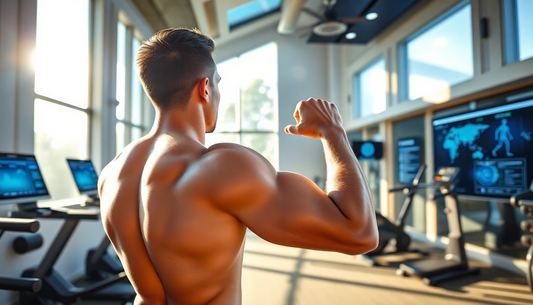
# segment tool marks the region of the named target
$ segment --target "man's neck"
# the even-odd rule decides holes
[[[156,135],[161,134],[166,134],[186,137],[199,142],[205,145],[205,120],[202,109],[198,107],[188,107],[185,109],[181,109],[177,108],[161,111],[157,109],[153,126],[150,134]]]

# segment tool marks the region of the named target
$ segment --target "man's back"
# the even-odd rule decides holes
[[[327,194],[308,179],[296,173],[277,172],[265,158],[255,151],[236,144],[219,144],[205,148],[205,134],[215,130],[220,100],[219,83],[221,79],[212,56],[215,43],[197,30],[167,29],[158,32],[140,47],[137,58],[137,65],[142,83],[156,110],[154,123],[149,135],[129,145],[102,172],[99,182],[102,216],[104,228],[117,252],[137,293],[136,304],[241,304],[240,281],[246,227],[268,241],[287,246],[339,252],[353,255],[372,251],[377,245],[377,228],[370,190],[342,126],[342,119],[335,105],[324,100],[311,98],[298,104],[294,113],[297,124],[286,126],[285,133],[318,139],[322,142],[327,166]]]
[[[125,264],[126,271],[139,296],[140,303],[155,304],[240,304],[240,280],[244,242],[246,227],[234,217],[216,208],[205,197],[203,178],[208,171],[203,164],[211,152],[199,143],[183,138],[175,138],[168,135],[160,135],[138,141],[129,146],[102,173],[102,215],[106,229],[121,259]]]
[[[117,252],[137,293],[136,304],[241,304],[241,273],[245,231],[247,227],[265,240],[281,245],[311,249],[342,252],[351,255],[364,253],[375,248],[377,241],[377,230],[369,187],[350,147],[337,108],[326,101],[310,99],[300,102],[295,113],[297,120],[304,123],[287,127],[286,132],[321,139],[328,167],[327,194],[308,179],[296,173],[276,171],[266,159],[255,151],[236,144],[216,144],[207,149],[203,144],[203,134],[196,131],[186,119],[202,108],[190,108],[189,112],[178,109],[157,119],[154,128],[148,136],[131,144],[101,172],[99,187],[104,228]]]

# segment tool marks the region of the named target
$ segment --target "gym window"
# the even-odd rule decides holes
[[[279,11],[281,7],[281,0],[253,0],[244,3],[238,6],[232,8],[227,11],[227,21],[231,31],[232,30],[237,27],[258,19],[275,12]]]
[[[148,110],[151,104],[142,87],[135,64],[135,56],[141,44],[141,39],[139,39],[134,27],[127,25],[127,19],[120,13],[117,28],[117,36],[116,97],[117,103],[116,114],[117,121],[116,128],[116,137],[117,153],[121,151],[127,144],[141,137],[149,131],[148,123],[151,119],[147,116],[152,112]]]
[[[530,17],[533,16],[533,1],[529,0],[502,0],[503,37],[504,43],[504,63],[509,64],[514,62],[526,60],[527,59],[533,57],[533,39],[531,39],[531,29],[533,29],[533,19]]]
[[[231,142],[241,144],[257,151],[267,158],[277,170],[279,161],[278,152],[278,126],[277,45],[272,42],[216,65],[221,78],[219,88],[221,97],[219,107],[217,126],[214,132],[206,135],[206,146],[221,142]]]
[[[387,97],[387,92],[386,85],[387,85],[385,65],[385,61],[383,57],[380,57],[370,64],[354,76],[354,80],[353,84],[354,88],[354,94],[355,100],[353,110],[353,114],[355,118],[368,116],[382,112],[386,109]]]
[[[90,0],[38,0],[37,6],[36,50],[34,55],[35,75],[34,130],[34,150],[52,198],[55,200],[74,197],[78,195],[75,187],[65,187],[65,178],[71,175],[66,162],[66,158],[84,159],[88,158],[89,144],[89,119],[91,111],[89,106],[89,40]],[[57,19],[58,12],[69,12],[63,15]]]
[[[413,100],[434,92],[447,89],[452,86],[472,78],[474,74],[473,59],[472,24],[470,1],[463,1],[409,37],[399,46],[400,96],[402,101]]]

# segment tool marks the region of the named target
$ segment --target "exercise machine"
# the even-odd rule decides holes
[[[418,185],[427,166],[421,165],[411,184],[398,187],[389,190],[389,192],[394,192],[403,191],[406,197],[402,207],[395,224],[376,211],[376,217],[379,234],[379,241],[376,249],[360,256],[369,266],[380,266],[373,257],[376,256],[404,253],[419,253],[427,256],[427,253],[414,249],[409,249],[411,239],[404,229],[407,216],[411,208],[413,199],[416,193]],[[385,252],[385,248],[390,244],[391,240],[395,240],[395,249],[389,252]]]
[[[40,208],[39,210],[33,209],[31,203],[28,208],[28,204],[18,204],[20,211],[10,211],[9,217],[27,218],[63,219],[64,223],[52,243],[45,255],[37,267],[31,268],[24,271],[21,276],[39,278],[42,282],[42,288],[36,293],[21,292],[19,300],[20,305],[48,304],[50,300],[67,304],[76,302],[82,299],[105,300],[115,300],[125,303],[133,301],[136,295],[133,288],[130,284],[120,281],[126,277],[124,272],[84,287],[79,287],[75,286],[58,273],[53,267],[76,228],[80,220],[99,220],[99,212],[95,210],[74,209],[60,208],[62,209]]]
[[[8,290],[21,291],[36,292],[40,290],[42,286],[41,280],[37,278],[22,278],[4,277],[0,277],[0,290]],[[34,219],[20,219],[4,218],[0,218],[0,238],[5,231],[24,232],[34,233],[38,231],[40,225],[38,221]]]
[[[56,219],[64,220],[63,225],[52,242],[44,257],[37,267],[25,270],[21,277],[39,278],[43,284],[38,292],[20,292],[19,301],[21,305],[49,304],[53,302],[60,302],[68,304],[84,299],[119,301],[123,303],[132,302],[136,294],[131,284],[121,281],[127,277],[123,272],[84,287],[77,287],[61,276],[53,267],[77,226],[80,220],[99,220],[99,211],[93,209],[53,208],[39,207],[36,200],[49,199],[50,196],[37,162],[33,155],[10,154],[0,154],[0,174],[3,192],[0,192],[0,203],[17,204],[19,210],[9,212],[8,216],[14,218],[33,219],[37,218]]]
[[[85,275],[87,280],[101,280],[110,277],[125,271],[117,255],[110,255],[107,251],[111,242],[105,234],[97,249],[90,249],[86,255],[85,264]],[[74,179],[76,185],[80,194],[88,197],[84,204],[86,206],[99,207],[100,202],[97,188],[98,176],[92,163],[90,160],[67,159],[67,163]]]
[[[448,235],[449,243],[445,251],[444,257],[439,259],[434,259],[430,258],[411,262],[402,263],[397,271],[397,275],[410,276],[417,276],[423,278],[424,284],[433,286],[442,281],[448,280],[466,275],[479,273],[479,268],[470,268],[467,261],[464,238],[462,228],[460,221],[460,209],[458,203],[455,186],[457,182],[460,169],[457,167],[440,167],[434,175],[434,182],[426,185],[420,184],[416,187],[435,189],[436,193],[430,196],[431,201],[443,197],[445,201],[445,212],[447,216],[449,231]]]
[[[512,196],[510,201],[511,205],[515,207],[519,207],[521,212],[525,215],[529,217],[533,217],[533,180],[529,188],[529,189],[518,193]],[[521,242],[524,246],[529,247],[526,257],[527,265],[526,276],[527,282],[532,293],[533,293],[533,234],[526,234],[521,236]],[[533,233],[533,220],[523,220],[520,225],[521,229],[526,232]]]

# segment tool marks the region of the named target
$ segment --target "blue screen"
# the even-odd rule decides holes
[[[0,154],[0,200],[29,197],[42,196],[48,196],[48,192],[38,165],[34,156],[9,154]]]
[[[67,160],[68,163],[73,175],[76,184],[78,188],[80,193],[84,194],[85,193],[97,190],[98,177],[94,168],[91,161],[87,160]]]
[[[519,191],[527,189],[533,178],[533,100],[529,100],[440,119],[433,120],[435,169],[442,166],[457,166],[461,168],[457,190],[459,194],[482,197],[499,198],[508,198]]]

